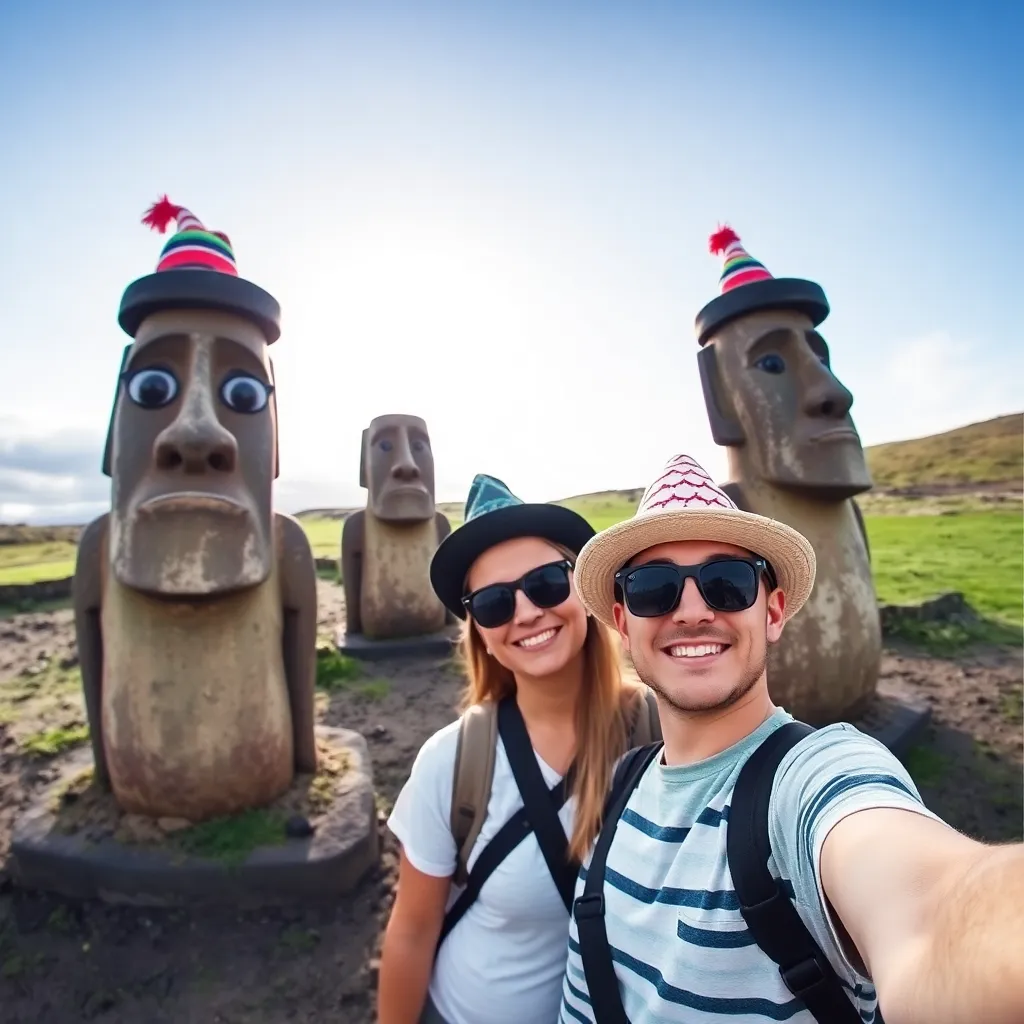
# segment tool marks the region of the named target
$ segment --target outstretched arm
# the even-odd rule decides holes
[[[317,612],[317,581],[314,558],[308,539],[297,519],[277,513],[276,518],[278,533],[278,551],[283,607],[283,656],[293,724],[295,768],[297,772],[312,773],[316,771],[317,759],[314,730],[315,722],[315,675]]]
[[[833,827],[821,847],[821,878],[825,893],[864,962],[876,986],[881,1014],[888,1024],[935,1021],[945,1024],[1017,1024],[1024,1019],[1024,959],[1022,955],[1021,909],[1024,905],[1024,844],[991,846],[978,843],[937,820],[896,808],[871,808],[851,814]]]
[[[360,605],[362,561],[364,541],[364,527],[365,511],[359,510],[350,514],[345,520],[342,527],[341,562],[342,582],[345,600],[346,614],[346,633],[351,634],[361,633]]]
[[[101,626],[102,577],[105,568],[103,554],[108,526],[109,515],[105,514],[92,522],[84,529],[79,542],[72,586],[76,638],[86,712],[94,760],[94,777],[97,784],[104,789],[109,788],[109,777],[105,757],[102,726],[101,693],[103,662],[103,648]]]

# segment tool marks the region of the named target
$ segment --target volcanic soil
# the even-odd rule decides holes
[[[320,721],[359,730],[368,740],[375,775],[383,853],[381,864],[351,897],[317,908],[250,912],[152,909],[78,902],[17,888],[0,866],[0,1019],[5,1024],[53,1024],[94,1019],[109,1024],[276,1024],[280,1022],[373,1022],[379,942],[392,900],[396,869],[396,847],[382,823],[423,740],[455,717],[461,682],[456,666],[445,659],[407,659],[366,665],[357,677],[341,680],[317,698]],[[956,658],[938,659],[904,646],[886,649],[881,688],[929,703],[934,726],[907,760],[929,806],[961,830],[992,841],[1022,837],[1022,669],[1020,648],[981,647]],[[0,621],[0,865],[5,862],[13,822],[35,792],[55,778],[63,751],[86,740],[71,611],[23,614]],[[323,579],[320,583],[320,629],[326,638],[344,618],[341,588]]]

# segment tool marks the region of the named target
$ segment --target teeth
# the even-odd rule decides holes
[[[556,631],[553,627],[541,633],[531,637],[525,638],[516,642],[518,646],[525,647],[532,647],[543,643],[555,635]]]
[[[719,644],[701,644],[699,645],[685,645],[673,646],[669,648],[668,652],[672,657],[681,658],[687,658],[700,657],[720,653],[725,649],[725,645]]]

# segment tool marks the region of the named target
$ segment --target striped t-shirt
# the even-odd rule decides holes
[[[622,1001],[630,1024],[709,1024],[713,1021],[748,1024],[772,1021],[813,1024],[813,1017],[786,989],[776,965],[754,943],[739,912],[727,861],[726,833],[731,792],[743,763],[764,738],[793,717],[779,708],[754,733],[720,753],[694,764],[665,766],[655,757],[628,801],[609,852],[604,887],[607,932]],[[769,827],[773,854],[768,867],[792,895],[801,918],[832,963],[865,1024],[875,1019],[876,995],[871,983],[846,959],[824,909],[818,879],[819,855],[824,838],[839,820],[854,811],[877,806],[905,808],[930,816],[905,768],[882,744],[848,724],[835,724],[812,733],[788,752],[778,768],[770,802]],[[576,922],[572,920],[559,1024],[595,1021],[580,955]],[[583,864],[575,895],[582,895],[587,864]]]

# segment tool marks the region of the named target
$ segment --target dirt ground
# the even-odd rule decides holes
[[[362,676],[320,697],[321,721],[360,730],[369,742],[378,794],[383,852],[381,867],[348,899],[318,908],[255,912],[156,910],[76,902],[16,889],[0,866],[0,1019],[5,1024],[55,1024],[96,1019],[108,1024],[230,1024],[338,1022],[357,1024],[372,1022],[379,939],[390,905],[395,876],[395,849],[382,820],[406,777],[417,748],[431,733],[454,718],[461,680],[451,663],[439,659],[367,664]],[[1024,801],[1022,786],[1022,669],[1020,649],[983,648],[950,661],[929,657],[904,647],[886,650],[881,687],[930,703],[934,727],[907,760],[928,804],[958,828],[987,840],[1021,838]],[[63,610],[0,620],[0,865],[6,857],[11,825],[32,794],[56,774],[48,749],[83,737],[71,611]],[[344,615],[340,588],[321,580],[321,629],[326,637]]]

